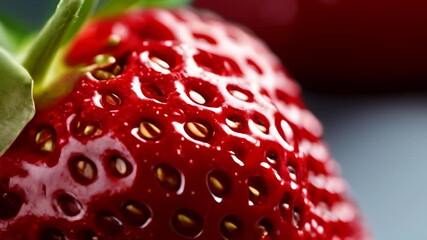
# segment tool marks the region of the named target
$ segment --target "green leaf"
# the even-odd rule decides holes
[[[18,62],[3,49],[0,48],[0,155],[2,155],[13,142],[25,126],[32,118],[34,116],[35,110],[32,94],[33,82],[31,77],[27,70],[21,66]]]

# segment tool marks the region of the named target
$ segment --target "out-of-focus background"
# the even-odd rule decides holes
[[[248,23],[254,30],[265,37],[276,51],[280,53],[289,70],[302,84],[307,105],[324,124],[325,138],[342,168],[342,173],[348,181],[352,192],[370,225],[375,239],[386,240],[427,240],[427,93],[425,89],[427,78],[427,2],[423,0],[306,0],[195,0],[195,4],[213,9],[234,20]],[[0,15],[20,16],[22,26],[36,29],[55,8],[56,0],[21,0],[17,1],[0,1]]]

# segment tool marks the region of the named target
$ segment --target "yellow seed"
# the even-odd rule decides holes
[[[142,136],[147,139],[152,140],[158,138],[161,133],[161,130],[155,125],[149,122],[142,122],[139,129]]]
[[[93,179],[94,177],[94,170],[90,164],[85,161],[81,160],[82,161],[78,161],[77,166],[77,168],[80,174],[81,175],[87,179]]]
[[[182,226],[188,228],[192,228],[196,224],[194,220],[187,216],[183,214],[178,214],[177,217],[178,220]]]
[[[125,175],[127,171],[127,167],[126,163],[123,159],[119,158],[116,158],[115,165],[115,167],[118,173],[122,175]]]
[[[114,46],[118,46],[116,45],[120,44],[121,40],[122,40],[120,36],[115,34],[111,34],[108,39],[107,44],[107,45],[112,47]]]
[[[121,104],[121,100],[120,97],[113,93],[112,93],[105,95],[104,98],[107,103],[112,106],[117,106]]]
[[[111,65],[115,63],[117,59],[112,56],[107,54],[100,54],[96,56],[95,57],[94,61],[98,68],[99,67],[106,67]]]
[[[263,125],[256,123],[254,123],[255,125],[261,132],[266,133],[267,133],[267,128]]]
[[[170,186],[176,186],[178,183],[178,181],[175,176],[168,174],[167,173],[163,168],[159,167],[156,171],[157,178],[158,178],[160,182],[162,182]]]
[[[52,152],[54,149],[54,141],[52,133],[47,129],[43,129],[36,134],[35,141],[40,147],[40,150],[48,152]]]
[[[42,144],[41,149],[42,151],[51,152],[54,150],[54,144],[52,139],[50,139],[48,140]]]
[[[87,125],[84,129],[83,134],[86,136],[92,135],[95,131],[95,126],[91,125]]]
[[[116,76],[112,73],[104,70],[96,70],[93,75],[96,79],[101,80],[107,80],[115,77]]]
[[[234,129],[238,129],[242,124],[239,122],[231,120],[227,118],[226,120],[226,124],[231,128]]]
[[[267,236],[269,233],[266,227],[262,225],[258,225],[258,229],[259,229],[263,237]]]
[[[246,101],[250,98],[247,95],[242,92],[241,92],[237,90],[231,90],[230,92],[232,96],[233,96],[238,99],[244,101]]]
[[[224,227],[226,228],[228,232],[233,232],[238,230],[238,226],[234,223],[230,221],[225,221],[224,223]]]
[[[219,192],[223,192],[225,188],[223,184],[216,178],[212,176],[210,176],[209,179],[210,182],[213,188],[214,186],[215,190],[215,191]]]
[[[150,60],[155,64],[164,69],[169,69],[170,67],[168,63],[157,57],[153,56],[149,58],[151,59]]]
[[[127,210],[131,213],[135,215],[143,215],[144,213],[139,209],[132,204],[130,204],[126,206],[126,210]]]
[[[204,105],[206,102],[205,98],[200,94],[197,92],[191,90],[190,92],[189,90],[189,95],[192,100],[196,103],[201,104],[199,105]]]
[[[259,197],[261,195],[259,190],[251,186],[249,186],[249,190],[253,196],[254,195],[255,197]]]
[[[187,125],[188,130],[198,138],[207,138],[209,134],[209,131],[207,127],[200,123],[194,122],[188,122]]]

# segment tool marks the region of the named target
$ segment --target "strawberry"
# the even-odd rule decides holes
[[[347,196],[347,187],[322,138],[322,126],[301,100],[299,87],[260,40],[240,28],[213,15],[186,9],[176,10],[153,9],[132,11],[115,17],[95,20],[88,25],[71,45],[66,61],[73,71],[65,76],[58,86],[73,83],[72,90],[48,104],[39,105],[35,116],[0,160],[1,168],[0,239],[57,239],[227,239],[368,239],[360,214],[355,205]],[[56,84],[49,92],[62,92]]]
[[[361,0],[357,1],[345,0],[271,0],[267,1],[251,0],[193,0],[193,6],[213,10],[230,20],[236,21],[249,27],[266,41],[273,50],[285,63],[291,74],[306,87],[310,87],[313,91],[334,92],[340,94],[344,91],[351,92],[370,92],[374,93],[388,91],[419,90],[427,74],[427,49],[425,45],[427,38],[427,14],[427,2],[422,0]]]

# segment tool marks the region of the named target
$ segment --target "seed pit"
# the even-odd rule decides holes
[[[44,127],[36,133],[35,140],[36,143],[38,147],[41,151],[48,152],[53,152],[55,148],[56,142],[56,135],[55,130],[51,127]]]
[[[266,153],[266,158],[267,162],[272,166],[273,170],[274,168],[277,172],[279,169],[279,157],[276,151],[271,150]]]
[[[196,39],[209,44],[216,45],[217,43],[217,41],[213,38],[212,37],[205,34],[197,33],[193,33],[193,37],[196,38]]]
[[[65,240],[67,239],[64,234],[63,232],[58,229],[51,227],[47,227],[49,228],[43,228],[39,233],[38,239],[41,240]]]
[[[109,169],[111,174],[117,177],[122,178],[126,177],[133,171],[133,167],[132,166],[125,158],[118,156],[113,156],[109,158]]]
[[[259,65],[252,59],[247,59],[246,61],[249,66],[257,73],[260,75],[264,74],[263,73],[263,71]]]
[[[268,218],[264,218],[260,220],[257,225],[257,230],[258,230],[260,235],[262,238],[267,237],[272,231],[273,233],[273,225],[270,220],[266,219]]]
[[[194,238],[198,237],[202,232],[203,230],[203,226],[204,224],[203,219],[199,214],[194,211],[190,209],[180,209],[173,214],[171,221],[172,226],[175,231],[185,237]]]
[[[280,203],[280,209],[282,217],[282,218],[286,219],[287,214],[292,208],[293,201],[292,194],[288,192],[286,192],[282,198],[281,202]]]
[[[163,102],[167,99],[167,95],[166,93],[162,91],[163,90],[156,85],[157,84],[151,83],[144,83],[143,85],[142,83],[141,89],[142,93],[148,98],[155,99],[159,101]]]
[[[258,113],[256,113],[253,117],[252,122],[253,122],[255,127],[260,131],[265,134],[268,134],[269,132],[269,127],[270,127],[267,119],[262,115]]]
[[[257,177],[252,177],[248,179],[249,200],[249,204],[252,205],[258,205],[263,203],[266,201],[268,194],[266,185],[262,177],[256,176]]]
[[[161,134],[161,132],[160,128],[153,123],[149,121],[144,121],[140,123],[139,132],[142,137],[147,140],[156,140],[160,138]]]
[[[14,217],[18,214],[23,204],[23,200],[21,196],[17,193],[5,190],[1,189],[3,190],[0,190],[0,219],[4,220],[13,218]]]
[[[162,46],[155,49],[152,49],[149,54],[149,58],[151,65],[152,68],[157,71],[166,73],[173,69],[174,69],[177,64],[177,58],[176,54],[172,49]]]
[[[230,116],[226,118],[225,121],[228,127],[234,131],[241,132],[243,130],[244,124],[244,120],[240,117],[234,116]]]
[[[227,193],[229,193],[231,186],[231,182],[229,176],[224,172],[218,170],[214,170],[208,174],[207,180],[208,184],[208,187],[211,193],[215,196],[219,198],[223,198]]]
[[[198,140],[205,140],[209,138],[211,134],[209,129],[208,126],[202,123],[198,122],[187,122],[184,128],[187,133],[188,134],[192,137]]]
[[[97,240],[101,239],[99,238],[98,237],[93,231],[88,229],[85,229],[81,231],[78,234],[78,235],[77,239],[80,240]]]
[[[92,183],[96,178],[97,176],[97,169],[95,164],[91,160],[86,157],[82,156],[77,156],[72,158],[71,158],[69,162],[69,169],[71,174],[75,181],[85,185]]]
[[[116,107],[120,105],[121,105],[122,101],[121,99],[117,94],[113,93],[110,93],[103,95],[101,100],[103,105],[106,107]]]
[[[242,76],[242,72],[240,68],[236,62],[231,59],[221,56],[206,52],[199,49],[199,53],[194,56],[195,61],[199,67],[209,72],[222,76]]]
[[[136,226],[142,227],[146,225],[151,219],[152,215],[150,209],[144,204],[140,202],[133,200],[129,200],[122,205],[121,212],[126,221]]]
[[[156,178],[159,182],[166,190],[176,192],[181,188],[182,180],[182,176],[179,171],[172,167],[166,164],[160,164],[154,170]]]
[[[96,219],[95,220],[98,227],[105,233],[109,235],[119,235],[123,230],[123,224],[113,213],[109,212],[101,212],[96,215]]]
[[[242,229],[242,224],[240,220],[235,216],[226,216],[221,222],[220,226],[220,230],[222,234],[225,239],[236,239],[240,236]]]
[[[292,220],[293,224],[296,228],[300,228],[301,226],[301,210],[299,208],[295,207],[293,210],[293,216]]]
[[[295,167],[293,165],[289,164],[288,163],[287,167],[289,174],[290,178],[294,181],[298,180],[297,179],[297,171]]]
[[[218,94],[218,90],[217,86],[213,86],[213,85],[202,80],[197,78],[189,78],[187,83],[185,85],[186,93],[190,100],[197,104],[212,107],[218,107],[223,103],[222,95]]]
[[[80,202],[70,195],[65,193],[61,193],[57,198],[57,204],[62,211],[62,212],[68,216],[72,217],[77,215],[82,211],[82,207]]]

